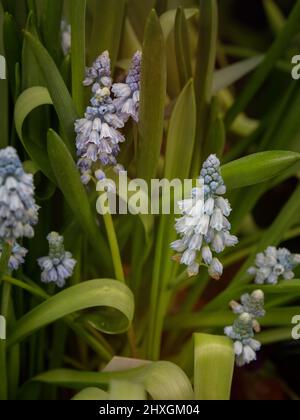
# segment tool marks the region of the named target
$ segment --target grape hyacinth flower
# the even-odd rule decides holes
[[[253,321],[252,316],[248,313],[244,312],[235,320],[232,326],[225,327],[224,331],[226,335],[234,341],[234,350],[236,357],[236,364],[240,367],[250,363],[256,360],[256,352],[260,350],[261,346],[260,342],[254,339]]]
[[[25,262],[25,257],[28,251],[23,247],[21,246],[16,242],[15,242],[12,248],[11,253],[8,264],[8,267],[10,271],[18,270],[21,265]],[[1,244],[0,246],[0,258],[2,253],[3,248]]]
[[[61,23],[61,44],[63,52],[65,56],[70,53],[71,47],[71,25],[66,22],[66,20],[62,20]]]
[[[0,150],[0,242],[9,241],[13,245],[17,239],[24,237],[31,238],[34,236],[33,226],[37,224],[38,220],[38,207],[35,202],[34,195],[33,175],[25,173],[24,169],[15,149],[11,147],[7,148]]]
[[[47,237],[49,244],[49,252],[48,256],[42,257],[38,259],[38,263],[41,269],[42,269],[41,280],[44,283],[54,283],[61,288],[65,286],[65,280],[72,276],[74,267],[77,262],[72,258],[72,254],[70,252],[66,252],[64,248],[64,238],[56,232],[51,232]]]
[[[130,69],[128,75],[126,79],[126,83],[115,83],[112,88],[112,91],[117,99],[114,100],[114,104],[121,115],[124,121],[127,122],[130,117],[136,122],[140,121],[139,120],[139,112],[140,90],[140,82],[141,68],[142,54],[139,50],[133,57]]]
[[[178,254],[173,258],[183,264],[187,265],[188,275],[193,276],[198,274],[200,265],[202,261],[209,267],[208,271],[211,277],[217,280],[221,277],[223,270],[222,264],[214,254],[219,254],[227,247],[235,246],[238,242],[237,237],[230,234],[231,226],[227,218],[231,212],[231,208],[228,200],[222,197],[226,192],[226,187],[220,173],[220,160],[214,155],[210,155],[203,165],[200,176],[199,181],[202,186],[194,188],[190,199],[186,199],[178,203],[183,216],[176,221],[175,228],[181,238],[172,243],[171,248]]]
[[[86,69],[86,76],[83,82],[84,86],[92,86],[92,90],[93,96],[83,118],[76,121],[75,125],[77,154],[79,158],[78,164],[81,174],[81,179],[84,184],[88,184],[93,176],[98,180],[103,179],[103,167],[111,166],[112,168],[118,167],[117,158],[120,151],[120,144],[125,141],[125,137],[120,131],[128,120],[130,116],[137,120],[138,105],[139,101],[139,87],[140,69],[138,65],[137,55],[133,60],[133,64],[126,80],[126,84],[118,84],[113,85],[113,81],[111,75],[111,66],[109,54],[106,50],[96,60],[91,67]],[[101,172],[100,179],[96,176]],[[123,85],[123,90],[119,87]],[[114,97],[114,93],[119,96]]]
[[[293,254],[285,248],[278,248],[270,246],[262,253],[257,254],[255,261],[255,266],[249,268],[248,273],[255,276],[255,284],[277,284],[280,278],[287,280],[294,278],[294,270],[296,266],[300,264],[300,254]]]
[[[247,313],[251,315],[253,319],[265,317],[264,302],[264,293],[260,290],[256,290],[250,294],[247,293],[242,295],[240,299],[241,303],[234,301],[230,301],[230,306],[235,314]]]

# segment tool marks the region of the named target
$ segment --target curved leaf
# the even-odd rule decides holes
[[[87,400],[88,401],[92,401],[109,400],[109,393],[106,392],[98,388],[91,387],[82,390],[73,397],[72,400],[77,401],[83,401]]]
[[[198,400],[229,400],[234,367],[234,354],[232,342],[233,341],[223,336],[216,336],[204,334],[195,334],[194,339],[195,349],[194,370],[195,398]]]
[[[33,161],[38,165],[40,170],[52,181],[55,182],[55,178],[47,155],[46,148],[41,144],[39,147],[38,143],[32,141],[28,135],[23,133],[23,126],[27,117],[32,111],[40,106],[47,105],[53,105],[51,98],[47,89],[43,87],[33,87],[24,91],[19,97],[16,102],[14,115],[16,130],[19,137],[25,149]]]
[[[64,132],[66,136],[66,143],[72,154],[75,150],[74,133],[74,121],[76,120],[77,116],[76,110],[73,102],[68,90],[60,73],[52,58],[44,47],[37,38],[36,38],[30,33],[24,30],[25,37],[29,45],[32,50],[44,76],[49,92]]]
[[[147,400],[145,390],[142,384],[140,384],[128,381],[118,380],[112,380],[110,384],[110,400]]]
[[[80,372],[72,370],[63,369],[50,371],[37,376],[34,380],[49,384],[71,388],[78,389],[85,387],[100,387],[107,389],[111,380],[127,380],[136,382],[142,384],[154,400],[194,400],[194,395],[192,387],[185,373],[176,365],[170,362],[160,361],[148,363],[143,367],[121,371],[113,372]]]
[[[114,334],[126,331],[132,322],[134,310],[134,303],[133,296],[129,288],[122,283],[115,280],[105,279],[97,279],[88,281],[69,288],[57,294],[36,307],[17,322],[8,337],[8,345],[10,346],[22,340],[37,330],[66,316],[80,310],[96,307],[99,307],[103,317],[102,326],[102,331],[109,333]],[[110,321],[110,315],[113,311],[119,314],[119,329],[114,323],[114,329],[111,328]],[[107,313],[103,310],[107,308]]]
[[[266,181],[278,175],[292,165],[300,160],[300,154],[294,152],[284,151],[268,151],[266,152],[256,153],[231,162],[222,166],[221,170],[224,181],[226,185],[229,189],[240,188],[246,186],[252,185]]]

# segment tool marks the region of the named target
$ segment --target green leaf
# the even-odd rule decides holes
[[[103,331],[113,334],[117,334],[128,329],[133,319],[134,307],[133,295],[127,286],[115,280],[105,279],[98,279],[84,282],[75,286],[66,289],[58,293],[30,311],[24,317],[17,321],[13,329],[8,336],[8,345],[11,346],[23,340],[29,335],[42,328],[68,315],[87,308],[99,307],[103,315]],[[112,310],[119,314],[119,328],[112,329],[110,323],[110,314]],[[107,308],[107,314],[104,313]]]
[[[128,0],[128,15],[131,23],[135,32],[140,40],[144,39],[143,38],[145,25],[150,12],[155,6],[156,0],[143,0],[142,2],[139,0]]]
[[[193,146],[195,141],[196,119],[196,108],[193,84],[191,80],[183,90],[178,99],[174,108],[171,118],[168,132],[165,171],[164,175],[166,179],[171,180],[178,178],[183,180],[188,178],[192,159]],[[161,331],[169,297],[169,293],[165,294],[170,278],[174,263],[171,259],[172,253],[169,244],[175,239],[176,233],[174,229],[174,217],[165,215],[161,217],[158,234],[156,242],[156,252],[154,260],[153,277],[150,305],[150,319],[148,339],[148,354],[150,358],[158,357],[160,346]]]
[[[176,9],[172,9],[165,12],[165,13],[160,16],[160,21],[164,36],[166,42],[168,38],[174,29],[176,18],[177,11]],[[199,15],[199,9],[195,8],[184,8],[183,11],[184,11],[185,19],[188,20],[195,16]]]
[[[110,400],[147,400],[145,390],[142,384],[140,384],[128,381],[116,380],[112,380],[110,383]]]
[[[270,24],[271,28],[276,35],[280,33],[284,26],[286,21],[285,17],[278,6],[277,5],[273,0],[263,0],[263,4],[266,14],[268,20]]]
[[[82,390],[73,397],[72,400],[77,401],[94,401],[109,400],[109,393],[106,392],[98,388],[95,388],[91,387]]]
[[[7,76],[13,98],[15,99],[16,93],[16,80],[15,71],[17,63],[20,63],[21,59],[21,44],[19,35],[14,17],[8,13],[4,13],[3,30],[3,35],[5,55],[7,66]]]
[[[100,233],[94,216],[91,210],[89,200],[85,189],[81,181],[78,169],[71,155],[63,141],[53,130],[48,130],[48,153],[52,168],[58,185],[64,195],[66,200],[78,222],[87,234],[91,242],[95,248],[100,254],[103,262],[106,268],[111,260],[107,244]]]
[[[61,24],[63,8],[63,0],[45,0],[45,1],[42,19],[42,29],[44,44],[46,48],[56,63],[58,63],[62,55],[61,44]]]
[[[47,89],[42,87],[32,87],[23,92],[18,99],[15,106],[15,115],[14,115],[16,130],[19,137],[26,151],[34,162],[39,168],[51,181],[55,182],[55,178],[48,158],[46,148],[44,144],[40,142],[40,145],[35,141],[26,133],[24,133],[23,128],[24,123],[28,115],[34,110],[40,106],[45,105],[52,105],[52,101]]]
[[[66,143],[71,153],[75,154],[75,144],[74,140],[75,136],[74,131],[74,121],[76,120],[77,116],[76,110],[74,104],[60,73],[53,60],[47,51],[40,42],[40,41],[27,31],[25,31],[24,36],[33,52],[40,67],[47,85],[53,104],[55,108],[65,135],[66,135]]]
[[[34,55],[29,46],[27,40],[24,40],[23,44],[22,53],[22,91],[23,91],[31,87],[40,86],[45,86],[45,82],[42,74]],[[26,27],[26,30],[34,36],[38,38],[38,34],[35,22],[35,17],[31,11],[28,16]]]
[[[89,0],[88,4],[89,10],[87,27],[91,29],[87,44],[88,50],[88,58],[90,62],[94,61],[98,55],[100,55],[103,51],[108,50],[111,58],[112,68],[114,68],[117,58],[119,50],[125,12],[126,0],[100,0]]]
[[[217,328],[219,329],[232,324],[236,318],[235,314],[228,310],[218,311],[207,311],[199,313],[187,314],[179,314],[178,316],[174,316],[167,325],[168,329],[173,330],[194,330],[212,328]],[[268,308],[266,315],[259,322],[262,327],[272,327],[287,326],[291,325],[291,320],[295,314],[299,313],[300,307]]]
[[[184,179],[188,177],[192,160],[193,148],[195,140],[196,126],[196,106],[193,81],[191,79],[186,85],[177,100],[171,118],[168,133],[165,166],[165,178],[170,180],[177,178]]]
[[[200,17],[197,58],[195,81],[195,86],[197,109],[197,121],[196,142],[194,150],[194,155],[192,171],[192,176],[198,176],[202,158],[203,146],[205,141],[207,129],[206,125],[212,94],[213,76],[215,68],[217,41],[218,19],[218,8],[216,0],[200,0]]]
[[[85,72],[85,36],[86,30],[85,26],[86,14],[86,0],[73,0],[71,11],[71,60],[72,82],[72,95],[78,114],[83,116],[85,105],[85,93],[83,83]]]
[[[212,89],[214,94],[215,94],[224,89],[229,87],[242,78],[250,72],[254,70],[262,61],[264,57],[261,55],[255,56],[250,58],[233,64],[221,69],[214,72],[213,87]]]
[[[192,72],[190,50],[189,37],[186,18],[183,8],[178,8],[177,10],[175,22],[175,45],[177,62],[181,86],[184,87],[188,81],[192,76]]]
[[[166,69],[165,48],[163,36],[159,21],[155,12],[156,11],[152,11],[147,22],[143,47],[143,53],[141,79],[141,97],[140,110],[139,139],[137,163],[137,176],[143,178],[148,182],[156,176],[157,167],[158,163],[163,136],[164,111],[166,91]]]
[[[232,342],[229,338],[221,336],[216,336],[204,334],[194,334],[194,343],[195,347],[194,354],[194,376],[195,398],[197,400],[229,400],[230,398],[232,380],[235,360]]]
[[[222,156],[224,150],[225,144],[225,130],[223,121],[221,116],[219,102],[217,97],[213,97],[210,108],[208,123],[207,139],[204,143],[203,148],[203,156],[205,160],[210,154],[215,154],[220,157]]]
[[[185,373],[176,365],[170,362],[161,361],[159,362],[146,362],[145,366],[138,368],[121,371],[111,372],[79,372],[72,370],[62,369],[47,372],[37,376],[34,380],[49,384],[76,389],[86,387],[101,387],[107,389],[110,381],[115,379],[120,380],[127,380],[136,382],[142,384],[151,396],[153,400],[190,400],[194,399],[194,394],[190,383]]]
[[[221,170],[224,181],[226,185],[229,189],[239,188],[263,182],[268,180],[278,175],[282,172],[287,169],[293,164],[299,161],[300,157],[300,154],[286,151],[269,151],[254,154],[247,156],[229,163],[222,166]]]
[[[288,47],[294,35],[298,30],[300,17],[300,1],[298,0],[295,5],[286,22],[286,24],[275,40],[265,57],[263,61],[248,83],[243,91],[227,113],[225,121],[227,127],[230,127],[240,112],[244,111],[247,106],[268,77],[276,63]]]
[[[0,147],[3,148],[7,146],[9,141],[8,115],[8,106],[9,108],[8,99],[8,82],[7,78],[4,79],[0,78],[0,101],[1,105],[0,122],[1,131],[0,142]],[[0,54],[4,57],[4,48],[3,31],[0,31]],[[0,29],[3,25],[4,16],[2,4],[0,4]],[[6,72],[6,67],[5,70]]]

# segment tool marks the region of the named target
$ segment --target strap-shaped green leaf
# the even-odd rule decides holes
[[[74,312],[89,308],[98,307],[102,314],[103,318],[102,331],[114,334],[126,331],[129,327],[132,321],[134,312],[134,303],[133,296],[129,288],[124,284],[115,280],[107,279],[99,279],[97,280],[91,280],[66,289],[47,300],[43,303],[36,307],[17,322],[8,337],[8,345],[12,345],[22,340],[37,330],[50,324]],[[115,324],[111,329],[110,320],[110,315],[113,311],[119,315],[119,324],[117,329]]]
[[[51,181],[55,182],[55,178],[47,155],[46,149],[41,142],[40,145],[23,132],[23,126],[27,117],[32,111],[40,106],[47,105],[53,105],[52,100],[47,89],[43,87],[33,87],[24,91],[19,97],[16,103],[14,115],[16,130],[19,137],[26,151],[34,162]]]
[[[99,387],[107,389],[111,380],[127,380],[141,383],[154,400],[194,400],[194,395],[192,387],[185,373],[176,365],[170,362],[163,361],[148,363],[143,367],[121,371],[111,372],[80,372],[72,370],[63,369],[50,371],[37,376],[34,380],[49,384],[71,388],[78,389],[86,387]]]
[[[191,165],[196,129],[196,105],[193,82],[191,79],[186,85],[178,98],[171,117],[168,133],[165,163],[165,177],[170,180],[174,178],[184,179],[188,177]]]
[[[166,87],[166,63],[164,39],[159,21],[155,11],[151,11],[146,27],[143,48],[143,52],[141,82],[141,100],[140,109],[139,140],[137,162],[137,175],[148,182],[153,178],[155,178],[157,169],[163,136],[164,109],[165,105]]]
[[[234,365],[234,354],[232,341],[226,337],[203,334],[194,334],[194,377],[195,399],[200,400],[229,400],[230,398],[231,387]]]
[[[284,151],[268,151],[266,152],[256,153],[231,162],[222,166],[221,170],[226,186],[230,189],[239,188],[264,182],[278,175],[300,160],[300,154],[294,152]]]
[[[87,4],[88,8],[87,19],[88,17],[87,26],[88,30],[87,49],[89,62],[91,62],[105,50],[109,51],[112,64],[112,68],[114,68],[117,58],[120,46],[120,43],[122,35],[123,23],[125,12],[126,0],[89,0]]]
[[[25,30],[24,34],[27,41],[34,54],[43,74],[45,80],[53,103],[60,121],[61,125],[66,136],[66,143],[72,154],[75,150],[75,144],[74,140],[75,136],[74,131],[74,121],[76,120],[77,116],[76,110],[73,102],[68,90],[60,73],[52,58],[44,47],[37,38]]]
[[[85,69],[85,41],[86,27],[85,23],[86,19],[86,0],[75,0],[72,2],[71,15],[71,34],[72,38],[71,43],[71,48],[72,90],[72,95],[77,111],[80,115],[84,115],[85,95],[84,87],[82,83],[84,79]]]
[[[1,105],[0,122],[1,132],[0,143],[0,147],[6,147],[8,143],[9,138],[8,119],[8,112],[9,108],[8,99],[8,82],[7,78],[2,79],[2,76],[0,79],[0,101]],[[3,31],[0,31],[0,55],[4,55]],[[3,25],[4,17],[3,8],[2,4],[0,4],[0,26],[2,29]],[[6,68],[5,71],[6,74]]]

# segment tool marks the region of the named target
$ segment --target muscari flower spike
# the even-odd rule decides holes
[[[236,364],[240,367],[250,363],[256,360],[256,352],[260,350],[261,346],[260,342],[254,339],[253,320],[252,316],[248,313],[244,312],[235,320],[232,326],[225,327],[224,331],[225,335],[226,335],[234,341],[234,350],[236,357]]]
[[[139,103],[139,75],[140,71],[137,56],[133,59],[133,63],[125,84],[113,84],[111,76],[111,66],[109,54],[106,51],[98,57],[91,67],[86,69],[86,75],[83,85],[92,87],[93,96],[83,118],[75,121],[75,130],[77,134],[76,140],[77,154],[79,158],[78,162],[78,166],[81,172],[81,179],[84,184],[88,184],[94,175],[97,180],[101,180],[106,177],[102,169],[108,165],[118,169],[117,159],[120,149],[120,143],[124,142],[125,138],[119,129],[122,129],[130,117],[137,119]],[[113,95],[114,91],[118,97]]]
[[[257,254],[255,261],[255,266],[249,268],[248,273],[255,276],[255,284],[277,284],[280,278],[287,280],[293,279],[295,275],[293,271],[296,266],[300,264],[300,254],[293,254],[285,248],[278,248],[270,246],[262,253]]]
[[[126,83],[115,83],[112,88],[112,90],[116,98],[114,100],[114,104],[126,123],[131,116],[135,122],[139,122],[139,112],[140,90],[141,63],[142,59],[142,54],[139,50],[133,57],[130,69],[128,75],[126,79]]]
[[[230,306],[235,314],[247,313],[251,315],[253,319],[265,317],[264,302],[264,293],[260,290],[256,290],[250,294],[248,293],[242,295],[240,299],[241,303],[234,301],[230,301]]]
[[[10,241],[13,245],[16,240],[23,237],[32,238],[34,234],[33,226],[38,222],[38,207],[35,202],[34,195],[33,175],[25,173],[24,169],[15,149],[11,147],[7,148],[0,150],[0,241]]]
[[[221,196],[226,193],[226,187],[220,173],[220,160],[214,155],[210,155],[208,159],[204,162],[199,179],[201,186],[193,189],[191,198],[179,202],[178,204],[183,216],[176,221],[175,228],[181,238],[171,244],[171,248],[178,253],[173,259],[188,266],[188,275],[193,276],[198,274],[200,265],[202,261],[209,266],[208,271],[211,277],[217,280],[221,277],[223,270],[222,263],[214,255],[222,252],[227,247],[235,246],[238,242],[237,237],[230,234],[231,226],[227,218],[231,214],[231,209],[229,201]]]
[[[10,271],[18,270],[21,265],[25,262],[25,257],[28,251],[23,247],[16,242],[15,242],[12,248],[10,258],[9,257],[8,267]],[[0,245],[0,258],[2,253],[3,247],[4,246]]]
[[[256,340],[254,338],[255,333],[260,332],[260,326],[256,318],[261,318],[265,316],[264,303],[264,294],[262,290],[256,290],[249,294],[247,293],[242,295],[240,299],[241,303],[232,300],[229,305],[235,314],[239,315],[237,319],[234,322],[232,326],[225,327],[224,333],[234,341],[234,350],[236,357],[236,362],[238,366],[242,366],[256,360],[256,352],[261,349],[261,344]]]
[[[54,283],[61,288],[65,286],[65,280],[72,276],[73,272],[76,262],[76,260],[72,258],[72,253],[64,251],[64,238],[56,232],[51,232],[47,237],[49,244],[49,252],[48,256],[42,257],[38,259],[38,263],[41,269],[42,269],[41,280],[44,283]]]

